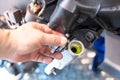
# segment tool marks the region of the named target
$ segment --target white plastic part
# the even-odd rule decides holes
[[[71,55],[68,51],[69,50],[65,50],[62,52],[63,58],[60,60],[54,59],[51,63],[46,66],[44,70],[47,75],[49,75],[53,73],[53,69],[55,68],[56,69],[61,70],[66,66],[73,60],[74,56]]]
[[[47,75],[53,74],[52,73],[56,75],[55,71],[53,70],[56,69],[61,70],[66,66],[71,63],[72,59],[73,61],[76,56],[81,56],[79,55],[83,54],[84,50],[84,46],[83,46],[82,42],[81,42],[77,40],[73,40],[69,43],[68,48],[68,50],[65,50],[61,52],[63,56],[64,57],[60,60],[55,59],[50,63],[46,66],[44,70]],[[76,43],[81,45],[82,50],[80,54],[75,54],[71,51],[70,47],[72,43],[74,43],[75,41]]]

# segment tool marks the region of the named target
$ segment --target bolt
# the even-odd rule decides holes
[[[95,37],[93,33],[91,32],[87,32],[85,36],[86,40],[90,41],[90,42],[94,40]]]

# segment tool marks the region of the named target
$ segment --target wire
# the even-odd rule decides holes
[[[46,4],[45,0],[41,0],[42,2],[42,8],[38,14],[38,17],[41,17],[44,12],[45,8],[46,8]]]

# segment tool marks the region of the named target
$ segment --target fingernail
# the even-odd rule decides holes
[[[67,42],[67,38],[63,36],[61,36],[61,46],[65,46],[65,45]]]

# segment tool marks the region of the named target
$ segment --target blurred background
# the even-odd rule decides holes
[[[33,64],[32,67],[30,66],[25,69],[24,67],[25,67],[24,65],[20,63],[15,65],[11,64],[7,62],[4,62],[5,67],[1,67],[0,70],[0,80],[120,80],[120,79],[116,79],[107,73],[106,73],[103,71],[93,72],[92,69],[92,63],[94,55],[95,57],[95,52],[92,50],[87,50],[87,53],[86,53],[80,57],[77,58],[73,61],[67,66],[62,70],[57,70],[56,72],[58,73],[55,75],[48,75],[44,72],[44,68],[48,65],[46,64],[40,63],[34,64],[32,63]],[[24,74],[23,72],[22,74],[22,70],[26,71]],[[29,62],[28,65],[31,64],[31,62]],[[16,73],[17,75],[14,74]],[[19,73],[20,71],[21,73]]]
[[[87,49],[85,53],[82,56],[78,57],[74,60],[67,66],[62,70],[56,70],[56,75],[50,74],[52,75],[48,75],[44,72],[44,68],[48,65],[47,64],[34,62],[14,63],[8,62],[9,61],[0,60],[0,80],[120,80],[120,79],[114,77],[105,72],[98,69],[96,69],[99,63],[100,64],[103,60],[104,55],[103,54],[101,55],[101,54],[96,57],[96,53],[99,53],[97,50],[103,51],[103,52],[100,53],[105,53],[104,52],[104,41],[102,41],[99,45],[95,45],[94,48],[90,49]],[[0,8],[1,6],[0,13],[0,27],[3,28],[9,28],[5,21],[5,19],[3,15],[3,13],[7,10],[11,8],[14,8],[21,9],[23,14],[25,14],[27,5],[29,3],[34,0],[1,0],[0,1]],[[46,0],[48,3],[47,7],[44,14],[45,15],[45,19],[44,21],[45,23],[49,21],[50,16],[52,13],[56,5],[56,1],[58,0]],[[98,56],[99,56],[103,56],[99,58]],[[120,76],[120,74],[117,75]],[[99,48],[101,49],[98,49]]]

